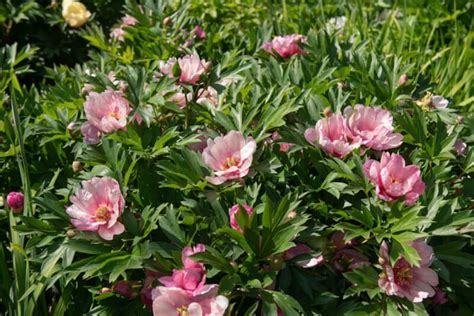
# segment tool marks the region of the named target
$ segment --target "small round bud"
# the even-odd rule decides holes
[[[456,121],[457,124],[463,124],[464,122],[464,117],[462,116],[457,116]]]
[[[70,229],[66,232],[66,236],[69,238],[73,238],[76,234],[77,236],[77,231],[73,230],[74,229]]]
[[[103,288],[99,291],[101,294],[105,293],[109,293],[113,291],[109,288],[105,287]]]
[[[166,26],[171,25],[172,21],[173,20],[169,17],[165,17],[163,20],[163,22],[162,22],[164,26]]]
[[[21,211],[23,210],[24,202],[24,196],[22,192],[10,192],[7,196],[7,203],[10,208],[12,212],[17,214],[22,212]]]
[[[290,220],[291,220],[297,217],[297,213],[295,211],[291,211],[287,216],[287,219]]]
[[[323,115],[326,117],[329,117],[333,115],[333,112],[331,108],[330,107],[326,107],[323,111]]]
[[[409,79],[407,75],[408,74],[402,74],[399,79],[398,81],[398,85],[401,86],[405,85],[408,81]]]
[[[82,169],[82,163],[79,161],[73,161],[72,165],[72,169],[74,173],[77,173],[81,171]]]

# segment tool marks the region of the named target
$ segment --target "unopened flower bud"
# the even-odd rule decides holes
[[[465,154],[467,150],[467,144],[461,139],[457,139],[454,145],[454,149],[455,149],[457,155],[460,156]]]
[[[101,294],[105,293],[109,293],[113,291],[109,288],[105,287],[103,288],[99,291]]]
[[[287,219],[290,220],[291,220],[297,217],[297,213],[294,211],[290,211],[288,215],[287,214]]]
[[[464,122],[464,117],[462,116],[457,116],[456,121],[457,124],[463,124]]]
[[[7,203],[13,213],[19,213],[23,210],[24,202],[24,196],[22,192],[10,192],[7,196]]]
[[[81,171],[82,169],[82,163],[79,161],[73,161],[72,165],[72,169],[74,173],[77,173]]]
[[[172,21],[173,20],[169,17],[165,17],[163,20],[163,22],[162,22],[164,26],[166,26],[171,25]]]
[[[323,115],[326,117],[329,117],[333,115],[333,112],[331,108],[330,107],[326,107],[323,111]]]
[[[398,85],[401,86],[405,85],[408,81],[409,78],[408,78],[407,74],[402,74],[399,79],[398,81]]]
[[[77,236],[77,231],[73,230],[74,229],[70,229],[66,232],[66,236],[69,238],[73,238],[76,234]]]

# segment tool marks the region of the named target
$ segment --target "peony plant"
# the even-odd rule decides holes
[[[221,1],[216,2],[190,1],[126,1],[121,11],[115,8],[119,3],[64,1],[32,15],[56,32],[83,41],[81,58],[70,57],[80,53],[75,43],[61,48],[70,55],[45,63],[49,50],[9,45],[0,51],[3,64],[0,83],[0,228],[0,308],[5,315],[289,315],[466,315],[474,313],[470,290],[474,285],[472,236],[473,226],[474,118],[472,114],[469,7],[434,1],[430,8],[421,5],[373,4],[358,7],[349,2],[275,6],[270,2]],[[4,18],[16,32],[18,18]]]

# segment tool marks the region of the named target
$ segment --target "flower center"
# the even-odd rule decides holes
[[[221,167],[221,170],[225,170],[233,166],[235,166],[240,162],[238,158],[233,157],[230,157],[226,158]]]
[[[119,112],[111,112],[109,115],[117,120],[120,120],[121,118],[121,116]]]
[[[176,309],[176,310],[178,314],[178,316],[187,316],[189,315],[186,305],[185,307],[184,305],[180,307]]]
[[[399,286],[404,286],[412,283],[413,275],[412,269],[410,265],[406,260],[402,258],[397,261],[394,267],[395,281]]]
[[[106,222],[110,219],[109,208],[106,206],[100,206],[100,207],[96,209],[96,213],[95,217],[96,221],[101,222]]]

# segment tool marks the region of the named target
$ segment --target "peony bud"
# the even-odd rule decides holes
[[[456,121],[457,124],[463,124],[464,122],[464,117],[462,116],[457,116]]]
[[[441,289],[437,287],[435,289],[435,294],[433,298],[433,303],[439,305],[440,305],[444,304],[448,302],[448,299],[445,292]]]
[[[73,230],[74,229],[69,229],[68,231],[67,229],[66,236],[70,239],[77,235],[77,231]]]
[[[330,107],[326,107],[323,111],[323,115],[326,117],[329,117],[333,115],[333,112],[331,108]]]
[[[405,85],[408,81],[409,79],[407,75],[408,74],[402,74],[399,79],[398,81],[398,85],[401,86]]]
[[[105,287],[103,288],[99,291],[101,294],[105,293],[109,293],[113,291],[109,288]]]
[[[13,213],[19,213],[22,211],[24,204],[24,197],[23,193],[19,192],[10,192],[7,196],[7,203]]]
[[[457,155],[460,156],[465,154],[467,150],[467,144],[461,139],[457,139],[454,145],[454,149],[455,149]]]
[[[95,87],[93,84],[90,84],[86,83],[81,90],[81,94],[84,95],[86,95],[90,93]]]
[[[133,299],[134,298],[138,295],[138,293],[134,288],[138,283],[137,281],[133,281],[121,280],[123,281],[116,282],[112,287],[112,291],[125,297],[129,299]]]
[[[73,161],[72,165],[72,169],[74,173],[77,173],[81,171],[82,169],[82,163],[79,161]]]
[[[294,211],[290,211],[287,216],[287,219],[290,220],[291,220],[297,217],[297,213]]]
[[[164,21],[162,22],[164,26],[167,26],[171,24],[172,22],[171,18],[170,17],[166,17],[162,20]]]
[[[91,13],[87,9],[81,2],[77,2],[73,0],[63,0],[62,5],[62,15],[68,25],[74,28],[78,28],[85,24],[89,20]]]

